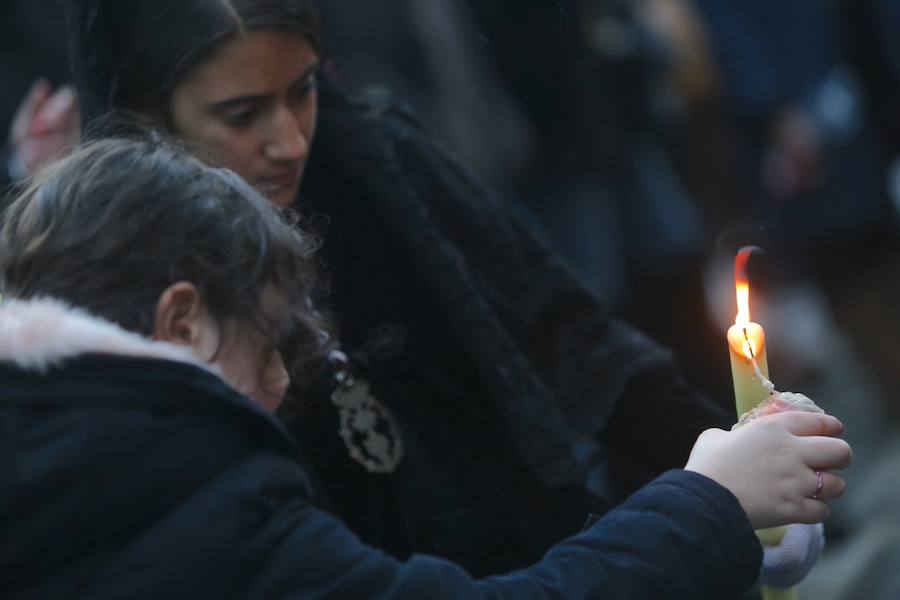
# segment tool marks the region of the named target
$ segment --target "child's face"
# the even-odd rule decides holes
[[[269,341],[254,327],[246,326],[242,328],[225,328],[225,340],[214,363],[219,367],[225,380],[233,387],[268,411],[274,413],[279,407],[290,383],[290,379],[279,351],[271,349]]]
[[[317,115],[316,74],[320,58],[309,40],[298,34],[274,30],[260,30],[233,37],[222,44],[211,59],[202,64],[174,90],[169,109],[174,132],[200,147],[222,166],[231,169],[256,186],[276,204],[286,206],[293,202],[314,135]]]
[[[278,409],[289,386],[290,379],[280,353],[272,347],[272,340],[251,323],[228,321],[220,330],[220,342],[213,363],[220,369],[224,379],[233,387],[268,411],[273,413]],[[276,316],[282,304],[278,296],[269,288],[265,289],[262,299],[262,314],[264,322],[277,322]]]
[[[179,282],[166,289],[158,301],[153,339],[189,347],[198,359],[217,366],[224,380],[237,390],[270,412],[277,410],[289,385],[290,379],[280,355],[272,346],[271,338],[252,322],[234,318],[221,322],[214,318],[206,307],[196,287],[189,282]],[[284,307],[284,301],[274,286],[266,286],[261,295],[259,320],[262,325],[277,323]]]

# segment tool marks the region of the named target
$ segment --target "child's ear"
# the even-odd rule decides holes
[[[192,347],[199,358],[209,360],[215,353],[218,343],[218,329],[214,321],[210,316],[196,287],[189,282],[178,282],[167,288],[160,297],[156,306],[153,339],[180,345]]]

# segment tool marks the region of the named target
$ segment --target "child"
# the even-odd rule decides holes
[[[0,544],[0,588],[11,597],[191,597],[466,598],[730,598],[749,588],[759,573],[761,550],[752,528],[822,520],[829,513],[825,501],[841,495],[843,480],[827,472],[819,489],[815,472],[845,467],[851,458],[837,419],[823,415],[789,413],[765,417],[734,432],[708,431],[698,440],[686,469],[666,473],[578,535],[555,546],[538,564],[503,576],[475,580],[453,563],[418,554],[403,563],[364,545],[337,520],[317,507],[299,452],[279,422],[270,416],[287,386],[287,371],[278,351],[282,334],[290,332],[302,366],[326,351],[321,317],[309,308],[315,282],[309,236],[282,220],[274,208],[230,171],[210,168],[157,139],[96,140],[42,173],[7,211],[0,240],[0,276],[5,303],[0,307],[0,517],[5,531]]]

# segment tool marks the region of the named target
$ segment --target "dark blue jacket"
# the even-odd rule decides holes
[[[299,452],[279,422],[230,389],[215,376],[193,366],[168,361],[87,354],[41,375],[6,364],[0,368],[0,596],[15,598],[169,598],[179,596],[198,598],[627,598],[733,599],[753,584],[760,569],[761,548],[738,502],[728,491],[703,476],[680,471],[666,473],[588,529],[553,548],[537,565],[502,576],[476,580],[450,562],[418,554],[403,563],[364,545],[335,518],[317,507]]]

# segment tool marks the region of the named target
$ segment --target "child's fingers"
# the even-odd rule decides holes
[[[793,434],[797,436],[817,436],[838,437],[843,434],[843,425],[837,418],[826,414],[795,411],[786,411],[766,418],[777,420],[781,423]]]
[[[821,476],[822,485],[820,491],[818,488],[818,478],[815,471],[813,473],[810,498],[817,500],[834,500],[839,498],[843,495],[846,485],[844,479],[839,476],[827,471],[818,471],[819,476]]]
[[[811,469],[821,471],[847,468],[852,463],[852,450],[849,444],[841,439],[815,436],[817,437],[805,437],[797,439],[800,457]]]
[[[800,501],[797,508],[797,518],[792,520],[798,523],[813,524],[821,522],[828,518],[831,514],[831,510],[827,503],[821,500],[808,498]]]
[[[798,491],[801,497],[817,500],[825,501],[839,499],[843,494],[846,486],[843,478],[829,471],[821,471],[809,470],[808,474],[803,477],[800,483],[802,489]]]

